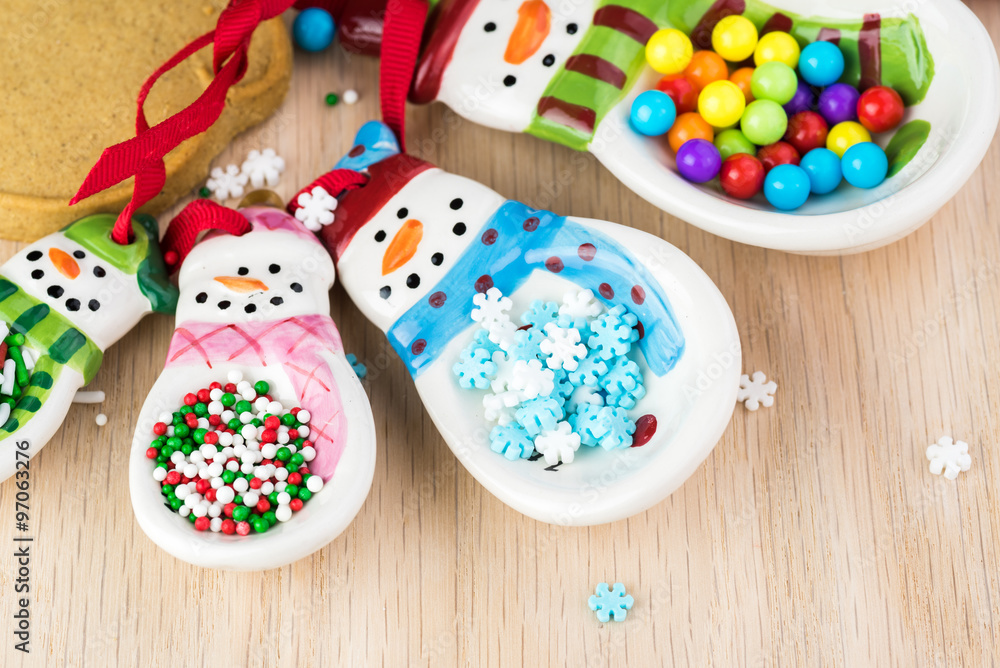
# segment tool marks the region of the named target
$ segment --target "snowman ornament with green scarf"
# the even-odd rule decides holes
[[[0,481],[25,468],[24,459],[35,455],[60,427],[78,390],[92,381],[100,366],[105,351],[151,311],[173,313],[178,293],[168,280],[159,247],[157,222],[148,216],[136,215],[132,224],[134,239],[129,245],[120,245],[109,238],[116,216],[97,213],[82,219],[28,246],[0,267],[0,331],[6,333],[0,350],[3,354],[3,379],[0,383]]]

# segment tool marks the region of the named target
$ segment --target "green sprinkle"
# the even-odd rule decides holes
[[[286,447],[281,447],[277,449],[275,457],[281,461],[288,461],[291,456],[291,451]]]
[[[245,521],[249,517],[250,513],[250,509],[245,506],[239,506],[233,510],[233,519],[238,522]]]
[[[331,107],[337,105],[339,101],[339,96],[335,93],[330,93],[326,94],[325,100],[326,104]]]

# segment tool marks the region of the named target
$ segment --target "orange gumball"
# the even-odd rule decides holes
[[[698,51],[693,56],[690,63],[683,74],[695,85],[699,92],[709,84],[716,81],[727,79],[729,75],[728,65],[722,57],[713,51]]]
[[[749,104],[755,100],[751,88],[751,80],[755,68],[750,67],[747,67],[736,70],[728,79],[737,85],[743,93],[746,99],[746,104]]]
[[[685,142],[694,139],[704,139],[710,142],[714,142],[714,130],[710,124],[702,118],[700,114],[692,112],[683,114],[677,118],[668,135],[668,140],[672,150],[676,153]]]

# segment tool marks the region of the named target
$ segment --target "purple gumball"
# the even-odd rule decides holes
[[[860,95],[857,89],[849,84],[837,83],[825,89],[819,98],[819,112],[827,121],[831,127],[843,122],[857,120],[857,107]]]
[[[722,160],[720,152],[713,143],[704,139],[692,139],[683,144],[676,156],[678,169],[684,178],[695,183],[705,183],[715,178],[721,170]]]
[[[815,111],[816,98],[812,88],[806,81],[800,79],[796,92],[791,101],[784,105],[785,112],[789,118],[803,111]]]

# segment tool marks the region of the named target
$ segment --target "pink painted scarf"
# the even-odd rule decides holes
[[[220,367],[220,383],[225,381],[225,366],[230,363],[252,366],[279,366],[289,376],[301,406],[311,413],[310,438],[318,454],[309,467],[326,481],[331,478],[346,443],[348,431],[339,391],[327,362],[320,357],[320,351],[334,354],[342,352],[342,342],[337,329],[330,317],[322,315],[304,315],[276,321],[228,324],[185,322],[176,329],[172,338],[165,367],[205,365],[210,368]]]

